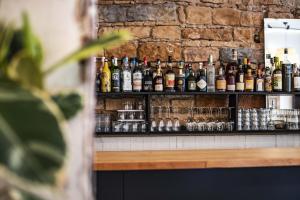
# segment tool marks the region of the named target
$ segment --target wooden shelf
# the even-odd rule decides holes
[[[248,149],[214,150],[204,150],[160,151],[143,151],[121,152],[96,152],[94,155],[93,167],[95,171],[107,171],[138,170],[161,170],[184,169],[194,169],[217,168],[229,168],[252,167],[264,167],[287,166],[300,166],[300,148],[264,148],[262,149]]]

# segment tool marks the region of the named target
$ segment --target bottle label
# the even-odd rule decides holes
[[[155,91],[163,91],[163,84],[155,84]]]
[[[194,81],[188,81],[188,90],[196,90],[196,82]]]
[[[294,88],[296,89],[300,89],[300,77],[294,77]]]
[[[244,81],[244,76],[245,75],[241,74],[239,76],[239,82],[243,83]]]
[[[136,73],[134,73],[133,76],[133,90],[138,91],[142,90],[142,73],[138,72]]]
[[[165,84],[166,88],[174,88],[175,84],[175,74],[171,73],[170,74],[166,74],[165,77]]]
[[[216,83],[217,90],[226,90],[226,80],[217,80]]]
[[[254,80],[250,79],[252,80],[246,80],[245,83],[245,89],[248,90],[253,90],[254,88]]]
[[[176,80],[176,84],[177,90],[182,91],[184,91],[185,84],[184,80],[185,82],[185,78],[183,77],[177,77]]]
[[[197,86],[202,90],[206,88],[207,84],[205,80],[202,79],[197,82]]]
[[[215,75],[213,71],[208,71],[207,80],[207,85],[210,86],[214,86],[215,84]],[[226,85],[225,83],[225,87],[226,89]]]
[[[240,91],[244,91],[245,87],[245,86],[244,82],[237,82],[236,85],[236,90]]]
[[[257,79],[256,82],[256,91],[264,91],[263,86],[263,79]]]
[[[265,91],[270,92],[272,91],[272,80],[271,76],[267,76],[265,79]]]
[[[131,72],[129,71],[123,71],[123,91],[131,91],[132,89],[132,85],[131,80],[132,82],[131,76]]]
[[[151,91],[152,89],[152,80],[145,80],[144,83],[144,90],[147,91]]]
[[[227,85],[227,90],[230,91],[235,91],[235,85]]]
[[[273,75],[274,79],[273,85],[275,90],[282,90],[282,74],[275,74]]]
[[[119,90],[120,86],[120,76],[119,72],[116,72],[112,73],[112,88],[115,90]]]

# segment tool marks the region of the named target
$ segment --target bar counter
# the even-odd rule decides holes
[[[93,167],[95,171],[111,171],[134,170],[161,170],[184,169],[222,168],[258,167],[292,166],[300,166],[300,148],[263,148],[261,149],[240,149],[218,150],[204,150],[160,151],[144,151],[122,152],[96,152],[94,156],[94,163]]]

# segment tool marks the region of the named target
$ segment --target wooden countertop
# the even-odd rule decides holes
[[[184,169],[220,168],[254,167],[290,166],[300,166],[300,148],[263,148],[261,149],[248,149],[214,150],[203,150],[159,151],[144,151],[122,152],[96,152],[94,155],[94,161],[93,166],[94,170],[99,171],[130,170],[161,170]]]

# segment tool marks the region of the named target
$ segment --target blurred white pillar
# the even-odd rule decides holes
[[[92,0],[0,0],[0,19],[13,22],[17,25],[20,25],[22,12],[26,11],[29,15],[31,23],[35,32],[41,40],[44,48],[45,62],[45,68],[80,46],[82,42],[82,38],[86,36],[91,36],[94,29],[91,25],[95,24],[89,14],[93,8],[93,4]],[[92,161],[93,115],[94,101],[92,76],[94,67],[90,63],[84,68],[77,65],[69,66],[51,75],[47,81],[47,86],[49,90],[54,92],[67,89],[77,89],[83,96],[85,105],[85,109],[77,115],[77,117],[68,123],[67,134],[69,153],[65,173],[65,179],[62,186],[67,196],[67,199],[80,200],[85,200],[92,199],[91,173]],[[82,80],[82,74],[86,75]]]

